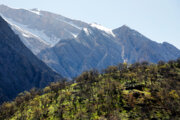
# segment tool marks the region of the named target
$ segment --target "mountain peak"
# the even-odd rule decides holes
[[[120,27],[122,29],[132,29],[127,25],[125,24]]]
[[[135,30],[130,28],[129,26],[125,25],[122,26],[113,30],[114,34],[124,33],[128,33],[132,35],[135,35],[142,36],[139,32]]]
[[[125,24],[120,27],[113,30],[113,31],[118,30],[133,30],[127,25]]]

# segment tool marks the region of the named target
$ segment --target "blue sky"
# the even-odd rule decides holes
[[[109,28],[113,29],[121,26],[125,24],[132,28],[137,30],[152,40],[159,42],[165,41],[170,43],[174,45],[180,49],[180,0],[0,0],[0,4],[4,4],[10,7],[19,8],[23,8],[27,9],[38,8],[42,10],[45,10],[57,13],[67,17],[84,21],[90,23],[95,22]]]

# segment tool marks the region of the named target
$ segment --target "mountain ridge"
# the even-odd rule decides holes
[[[180,55],[180,51],[176,48],[169,44],[169,45],[158,43],[147,38],[138,32],[126,26],[123,26],[119,28],[112,30],[113,34],[107,30],[100,29],[91,25],[86,28],[83,28],[79,34],[76,38],[63,40],[58,43],[53,47],[42,51],[38,54],[39,58],[49,65],[51,68],[55,68],[56,71],[66,76],[74,77],[80,73],[89,69],[96,69],[101,70],[110,65],[115,65],[120,62],[135,63],[133,62],[149,61],[155,63],[161,60],[167,61],[171,59],[177,59]],[[171,58],[165,57],[166,53]],[[161,52],[164,53],[164,56],[161,55]],[[170,45],[172,47],[166,47]],[[155,47],[152,50],[151,47]],[[168,53],[168,49],[172,49],[169,51]],[[52,61],[52,63],[46,61]],[[53,61],[55,59],[56,57],[56,61]],[[66,68],[66,70],[62,69]],[[74,75],[72,76],[72,72]],[[50,55],[53,54],[53,56]]]

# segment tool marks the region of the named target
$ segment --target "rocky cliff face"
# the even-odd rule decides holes
[[[59,80],[63,77],[54,72],[35,56],[33,54],[28,48],[26,48],[17,35],[12,31],[7,22],[5,22],[0,16],[0,103],[6,100],[10,100],[15,97],[18,93],[25,91],[23,90],[28,90],[34,87],[40,88],[45,86],[54,81]]]

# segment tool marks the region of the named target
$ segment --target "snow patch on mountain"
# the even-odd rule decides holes
[[[22,29],[16,25],[9,23],[13,31],[17,34],[18,34],[22,41],[28,48],[32,50],[32,52],[36,55],[42,50],[46,48],[51,47],[49,45],[40,38],[38,36],[34,35],[31,33],[27,31]]]
[[[23,36],[27,38],[31,38],[30,37],[28,34],[22,33]]]
[[[72,26],[73,27],[78,28],[76,29],[82,30],[82,27],[80,27],[76,25],[71,22],[66,21],[61,19],[57,19],[60,21]]]
[[[82,27],[80,27],[76,25],[71,22],[65,22],[76,28],[80,30],[82,30]]]
[[[113,34],[112,30],[98,24],[93,23],[91,24],[90,25],[90,26],[98,29],[105,32],[106,33],[112,35],[114,37],[116,37],[114,33]]]
[[[75,38],[79,35],[77,34],[72,32],[66,29],[64,30],[68,32]]]
[[[32,10],[27,10],[38,15],[41,15],[40,10],[36,9],[30,9]]]
[[[124,63],[127,63],[128,61],[129,60],[125,59],[125,50],[124,46],[122,46],[122,50],[121,55],[122,58]]]
[[[31,33],[23,29],[18,26],[7,21],[12,27],[12,29],[16,29],[17,31],[21,32],[24,37],[29,38],[35,38],[39,40],[41,42],[47,45],[49,44],[47,43],[39,37],[35,35],[34,35]]]
[[[89,36],[90,35],[90,31],[86,28],[83,28],[83,30],[86,34],[87,35]]]
[[[72,34],[75,39],[78,35],[71,32],[71,34]]]
[[[17,22],[11,19],[4,17],[3,17],[7,22],[13,26],[19,27],[18,28],[23,30],[24,31],[28,32],[30,34],[39,38],[40,40],[41,38],[41,42],[43,42],[48,45],[50,46],[54,46],[56,43],[60,41],[60,38],[55,37],[57,36],[50,35],[52,36],[48,36],[44,33],[43,29],[42,31],[35,29],[29,28],[28,25],[24,25]]]

